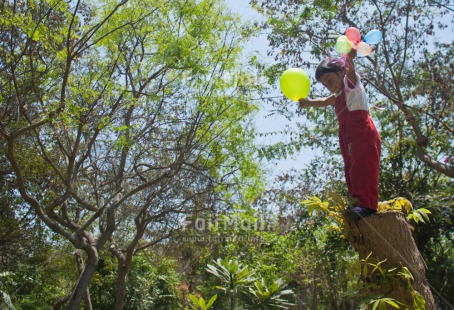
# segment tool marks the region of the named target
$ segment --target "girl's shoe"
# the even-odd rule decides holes
[[[355,206],[355,207],[347,209],[344,213],[344,216],[349,219],[352,219],[363,218],[370,215],[375,214],[376,214],[376,211],[358,206]]]

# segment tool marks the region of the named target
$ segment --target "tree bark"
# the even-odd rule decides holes
[[[70,299],[71,295],[70,294],[68,295],[63,297],[57,300],[58,301],[54,304],[53,309],[54,310],[61,310],[61,307]]]
[[[90,249],[86,249],[87,257],[88,255],[85,265],[72,293],[71,297],[66,307],[66,310],[79,310],[79,305],[81,300],[85,297],[89,283],[96,269],[99,258],[97,250],[95,247],[90,247]]]
[[[0,290],[0,297],[3,299],[0,299],[0,307],[1,307],[4,303],[8,310],[15,310],[15,308],[12,302],[11,301],[10,297],[7,293]],[[4,308],[0,308],[1,309],[3,309]]]
[[[117,280],[117,285],[115,299],[115,304],[114,309],[116,310],[122,310],[126,299],[126,276],[129,269],[129,268],[130,267],[125,265],[125,260],[120,260],[119,258],[118,262],[118,266],[117,271],[118,271]]]
[[[115,244],[112,238],[112,242],[109,250],[113,255],[117,257],[118,263],[118,271],[117,284],[116,297],[114,309],[117,310],[122,310],[124,306],[126,299],[126,276],[130,269],[137,245],[144,234],[147,224],[146,218],[147,214],[144,208],[135,219],[136,229],[136,233],[133,239],[127,248],[125,254],[120,250],[116,248]]]
[[[313,310],[317,310],[318,308],[317,288],[317,283],[316,270],[313,271],[312,286],[312,308]]]
[[[437,309],[435,301],[425,276],[426,265],[416,245],[411,233],[411,228],[402,212],[389,211],[373,215],[367,217],[359,220],[347,220],[348,234],[348,239],[358,252],[361,260],[365,259],[372,253],[371,257],[375,258],[381,261],[386,260],[387,265],[397,267],[401,264],[410,271],[414,279],[412,284],[414,289],[424,297],[426,304],[426,309],[431,310]],[[376,292],[398,300],[412,300],[404,283],[400,283],[400,287],[390,292],[388,288],[383,287],[381,292]]]
[[[83,264],[83,260],[82,255],[80,251],[75,251],[74,256],[75,254],[77,266],[78,267],[79,275],[83,272],[84,269]],[[92,306],[90,296],[89,289],[87,286],[84,296],[84,309],[87,310],[92,310]]]
[[[61,298],[54,304],[53,309],[56,310],[60,310],[62,306],[70,300],[72,296],[74,291],[74,286],[72,290],[68,295]],[[76,250],[74,254],[75,255],[79,276],[80,277],[84,270],[84,266],[83,262],[82,253],[78,250]],[[84,309],[87,310],[92,310],[92,307],[88,285],[83,296],[84,300]]]

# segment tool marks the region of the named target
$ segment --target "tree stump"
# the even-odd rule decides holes
[[[386,259],[386,263],[390,266],[406,266],[413,276],[414,280],[412,284],[415,291],[419,292],[425,299],[427,310],[437,309],[435,301],[425,276],[426,265],[416,245],[411,233],[411,228],[402,212],[388,211],[372,215],[362,219],[357,219],[346,221],[348,230],[348,238],[351,243],[359,254],[360,260],[366,259],[372,252],[372,257],[381,261]],[[377,292],[397,300],[411,301],[408,291],[402,282],[399,288],[394,288],[391,292],[389,289],[379,288]]]

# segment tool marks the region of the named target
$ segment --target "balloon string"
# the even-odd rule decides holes
[[[286,96],[280,95],[282,96],[277,96],[263,97],[248,99],[251,100],[257,100],[270,99],[274,99],[283,98]]]

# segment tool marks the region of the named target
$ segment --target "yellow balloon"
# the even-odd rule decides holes
[[[336,42],[335,48],[339,54],[346,54],[350,52],[354,45],[345,35],[338,37],[337,41]]]
[[[351,42],[346,35],[342,35],[338,37],[336,41],[338,42],[341,41],[349,41]]]
[[[296,102],[302,98],[306,98],[309,93],[310,89],[310,79],[307,73],[303,70],[299,68],[292,68],[283,72],[283,73],[280,79],[280,87],[283,94],[289,99]]]

